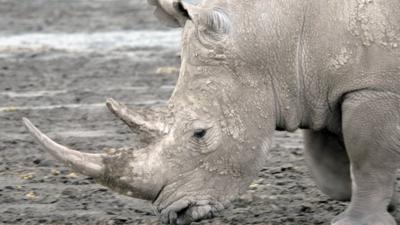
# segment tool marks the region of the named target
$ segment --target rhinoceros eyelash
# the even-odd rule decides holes
[[[193,134],[194,137],[200,139],[204,137],[206,135],[207,131],[206,129],[198,129],[200,130],[195,130]]]
[[[190,148],[194,150],[192,151],[197,151],[203,153],[203,154],[212,152],[216,150],[218,145],[218,140],[217,133],[216,133],[211,130],[209,130],[204,137],[199,139],[197,138],[191,138],[190,143],[191,143]]]
[[[193,139],[193,142],[198,143],[198,142],[202,142],[206,141],[206,140],[209,135],[209,129],[204,128],[200,128],[198,129],[197,129],[190,131],[191,135],[191,139]]]

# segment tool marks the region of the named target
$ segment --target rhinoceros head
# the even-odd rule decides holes
[[[176,0],[155,0],[150,2],[157,6],[156,15],[170,25],[183,26],[182,42],[182,64],[177,85],[166,107],[139,109],[130,108],[111,99],[107,100],[107,105],[112,112],[141,136],[143,148],[137,149],[125,149],[102,154],[88,154],[73,150],[57,144],[44,135],[25,118],[25,124],[30,131],[51,154],[82,173],[95,178],[101,183],[121,193],[134,197],[152,201],[163,222],[174,224],[185,224],[213,216],[226,206],[230,200],[246,189],[265,160],[275,125],[273,94],[270,87],[270,82],[264,75],[260,74],[255,66],[248,63],[245,55],[239,53],[236,42],[240,39],[241,28],[234,26],[228,9],[221,5],[204,6],[190,4]]]

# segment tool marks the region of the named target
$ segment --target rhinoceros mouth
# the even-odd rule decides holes
[[[199,199],[195,200],[191,197],[186,197],[174,202],[167,207],[163,209],[158,209],[158,214],[162,222],[166,224],[181,225],[187,225],[193,222],[197,222],[201,220],[214,218],[220,214],[220,211],[225,208],[220,202],[214,201],[206,200],[210,198],[204,198],[204,200]]]
[[[155,213],[159,216],[161,221],[166,224],[181,225],[185,225],[202,220],[206,219],[210,219],[220,215],[220,212],[226,207],[221,203],[217,200],[211,196],[207,195],[194,194],[187,194],[183,196],[179,197],[175,195],[177,191],[173,193],[167,194],[166,192],[167,187],[165,187],[160,191],[159,195],[153,203]]]

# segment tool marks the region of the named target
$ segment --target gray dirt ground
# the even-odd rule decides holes
[[[27,133],[21,123],[21,117],[28,117],[45,132],[63,144],[90,152],[101,151],[108,148],[127,146],[137,138],[119,121],[109,113],[103,103],[108,96],[133,105],[146,105],[163,104],[168,99],[177,78],[176,68],[179,64],[178,49],[152,45],[140,47],[122,47],[109,51],[68,51],[60,49],[0,48],[0,224],[159,224],[148,203],[116,194],[94,183],[92,179],[78,175],[39,151],[39,147]],[[327,224],[332,217],[342,211],[347,203],[342,203],[331,200],[316,189],[303,160],[301,132],[292,133],[278,132],[276,136],[274,148],[259,177],[222,217],[196,224],[288,224],[292,225]],[[170,31],[158,23],[144,0],[0,0],[0,37],[30,33],[54,33],[125,32],[135,30],[149,31],[153,30]],[[400,223],[400,211],[396,210],[394,215]]]

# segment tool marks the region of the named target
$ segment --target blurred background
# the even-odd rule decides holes
[[[89,152],[99,152],[112,148],[127,146],[137,138],[126,126],[107,111],[105,102],[107,96],[134,106],[165,104],[173,89],[179,73],[180,29],[166,29],[152,14],[152,9],[145,0],[0,0],[0,224],[159,224],[149,203],[115,194],[86,177],[79,175],[54,160],[49,155],[40,153],[39,147],[27,133],[21,123],[21,117],[27,117],[43,131],[60,143]],[[330,200],[317,190],[303,161],[301,133],[277,132],[270,159],[246,192],[221,217],[197,224],[329,224],[330,219],[344,209],[345,204]],[[396,211],[396,218],[400,218],[400,213]]]

